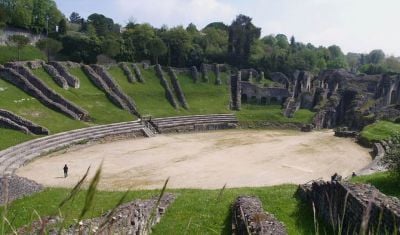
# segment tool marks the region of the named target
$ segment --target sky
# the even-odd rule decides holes
[[[238,14],[244,14],[253,18],[253,24],[262,28],[262,36],[283,33],[289,37],[294,36],[296,40],[305,43],[311,43],[317,46],[339,45],[345,53],[350,52],[367,53],[374,49],[381,49],[388,55],[400,56],[400,0],[55,0],[59,8],[67,17],[74,11],[79,13],[82,17],[86,17],[93,13],[99,13],[111,18],[117,23],[124,25],[131,20],[140,23],[149,23],[157,28],[166,25],[170,27],[181,25],[186,26],[192,22],[200,29],[212,22],[221,21],[229,25]]]

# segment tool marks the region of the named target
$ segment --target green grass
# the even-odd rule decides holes
[[[231,222],[230,205],[238,195],[255,195],[259,197],[263,203],[264,209],[273,214],[286,225],[289,234],[313,234],[313,218],[311,209],[304,204],[300,203],[294,196],[297,186],[293,185],[284,185],[280,186],[257,188],[226,189],[223,193],[220,201],[216,201],[221,190],[198,190],[194,189],[166,190],[179,196],[167,211],[160,224],[155,227],[153,234],[231,234]],[[48,215],[57,213],[58,203],[70,192],[66,189],[51,188],[35,195],[18,200],[12,203],[7,216],[12,222],[15,227],[20,227],[21,225],[28,224],[32,217],[36,218],[33,214],[34,209],[41,215]],[[114,206],[124,193],[122,192],[97,192],[94,199],[95,205],[90,210],[86,217],[95,217],[114,207]],[[72,219],[78,217],[85,200],[84,192],[80,192],[72,204],[67,204],[62,210],[62,215],[68,215],[66,224],[74,223]],[[136,191],[129,194],[125,201],[130,201],[136,198],[146,199],[159,194],[159,191]]]
[[[222,85],[215,85],[215,76],[213,72],[208,75],[209,79],[209,83],[200,82],[194,83],[190,75],[184,74],[179,74],[178,77],[179,82],[189,106],[189,110],[187,112],[192,115],[195,114],[205,114],[226,113],[230,113],[229,106],[230,97],[229,88],[227,84],[227,78],[225,73],[221,73]]]
[[[0,129],[0,150],[16,145],[25,141],[27,141],[35,138],[36,136],[31,135],[27,135],[19,131],[9,129],[1,128]]]
[[[7,110],[11,111],[23,117],[47,128],[53,133],[84,127],[86,125],[79,121],[73,119],[61,113],[55,111],[45,106],[36,99],[26,93],[15,86],[5,81],[0,79],[0,88],[2,88],[0,92],[0,107]]]
[[[241,110],[236,112],[237,118],[238,116],[239,121],[244,122],[256,122],[265,121],[279,123],[311,123],[313,117],[315,113],[305,109],[301,109],[296,112],[293,118],[288,118],[283,116],[281,106],[279,105],[261,105],[243,104]]]
[[[34,74],[44,81],[47,85],[67,99],[71,101],[79,106],[89,112],[90,116],[92,119],[91,121],[96,124],[106,124],[115,122],[119,122],[128,121],[136,118],[130,114],[126,111],[120,108],[115,105],[106,97],[105,93],[96,87],[83,72],[80,68],[74,68],[69,71],[74,75],[79,78],[80,82],[80,88],[76,89],[74,88],[70,88],[67,90],[63,89],[55,83],[51,77],[42,69],[33,70]]]
[[[383,193],[391,196],[400,197],[400,179],[397,178],[388,172],[379,172],[381,173],[377,173],[370,175],[362,176],[358,176],[352,179],[352,182],[359,183],[367,183],[373,185]]]
[[[110,75],[116,80],[126,94],[133,98],[138,108],[139,112],[143,115],[151,115],[157,117],[176,116],[179,111],[175,110],[167,100],[165,97],[165,91],[156,75],[153,69],[145,70],[142,69],[142,74],[145,80],[145,83],[135,82],[137,83],[129,83],[126,77],[123,72],[120,68],[116,66],[112,66],[109,70]]]
[[[23,48],[22,48],[20,52],[20,59],[21,61],[26,60],[31,60],[40,59],[45,60],[46,58],[44,54],[38,49],[35,47],[31,46],[27,46]],[[18,57],[17,49],[16,47],[4,46],[0,46],[0,62],[1,64],[12,61],[16,61]]]
[[[362,138],[370,142],[376,142],[380,140],[384,140],[387,139],[393,135],[400,132],[400,124],[398,124],[388,121],[379,121],[375,123],[367,126],[362,130],[361,134],[361,138]]]

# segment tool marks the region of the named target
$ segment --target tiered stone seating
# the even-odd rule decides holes
[[[225,129],[236,128],[238,121],[233,114],[213,114],[211,115],[201,115],[185,116],[162,118],[157,118],[150,121],[156,128],[158,132],[163,133],[174,132],[197,131],[214,130],[221,129]]]
[[[133,122],[128,122],[113,124],[90,127],[57,134],[42,138],[40,138],[17,145],[4,150],[0,152],[0,175],[7,174],[13,174],[15,170],[31,161],[35,158],[50,152],[58,150],[75,144],[86,143],[86,142],[101,139],[107,137],[130,136],[128,137],[144,136],[148,136],[151,131],[147,130],[147,127],[139,121],[131,121]]]
[[[6,127],[14,129],[19,130],[27,134],[47,135],[49,134],[49,130],[30,121],[7,110],[1,109],[0,110],[0,126],[5,125]]]

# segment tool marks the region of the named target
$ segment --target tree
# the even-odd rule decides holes
[[[168,52],[167,64],[178,67],[184,67],[186,64],[188,58],[188,54],[190,51],[192,45],[191,42],[191,38],[189,34],[182,26],[178,26],[170,29],[162,33],[161,36],[162,39],[167,46]]]
[[[261,33],[261,29],[256,27],[252,23],[252,18],[241,14],[236,17],[236,18],[229,27],[229,40],[228,52],[232,59],[231,63],[239,67],[242,67],[248,65],[250,56],[251,48],[255,40],[259,39]]]
[[[12,35],[8,37],[8,39],[11,44],[17,48],[17,57],[19,61],[20,59],[20,50],[26,46],[30,41],[31,40],[27,37],[22,35]]]
[[[345,55],[342,52],[340,47],[336,45],[328,46],[329,56],[327,63],[327,67],[331,69],[345,68],[349,67],[348,66]]]
[[[61,35],[65,35],[67,31],[67,23],[64,17],[63,19],[61,19],[58,25],[58,33]]]
[[[47,39],[42,39],[37,42],[36,45],[39,49],[46,53],[48,61],[50,61],[52,57],[54,57],[58,52],[62,50],[62,43],[58,41],[51,38],[45,38]]]
[[[382,50],[379,49],[373,50],[367,55],[369,63],[376,64],[380,64],[384,62],[385,56],[384,52]]]
[[[82,19],[80,15],[76,12],[72,12],[69,18],[69,20],[71,23],[80,24],[82,23]]]
[[[157,37],[148,42],[150,43],[148,45],[148,46],[150,53],[153,57],[155,65],[156,64],[158,64],[158,57],[166,54],[168,49],[167,48],[164,42],[158,37]]]
[[[127,30],[123,33],[123,37],[126,45],[132,48],[135,52],[134,57],[135,59],[141,61],[139,60],[149,59],[151,56],[148,46],[149,42],[155,38],[156,37],[156,33],[154,28],[149,24],[139,24],[134,27]]]
[[[101,14],[94,13],[89,16],[87,20],[87,23],[93,25],[96,31],[97,36],[106,36],[110,33],[119,33],[119,27],[116,27],[113,20],[110,18],[108,18]]]

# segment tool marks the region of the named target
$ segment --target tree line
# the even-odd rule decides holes
[[[400,72],[400,65],[399,58],[386,56],[382,50],[374,50],[367,54],[348,53],[346,56],[338,45],[334,45],[327,47],[317,46],[296,41],[294,36],[289,38],[284,34],[261,36],[261,29],[252,23],[252,18],[244,15],[238,15],[229,26],[221,22],[214,22],[201,29],[192,23],[185,27],[181,26],[172,27],[164,26],[157,28],[147,23],[141,24],[131,21],[123,27],[105,15],[94,13],[84,19],[78,13],[74,12],[67,18],[58,10],[54,0],[0,0],[0,26],[10,26],[28,29],[35,33],[49,33],[49,39],[38,43],[38,47],[45,51],[50,57],[55,55],[59,58],[78,62],[91,63],[113,61],[141,61],[146,60],[156,63],[178,67],[198,66],[203,63],[228,63],[239,68],[253,67],[266,72],[280,71],[289,75],[296,70],[308,70],[316,73],[322,70],[342,68],[357,72],[372,74],[390,72]]]

